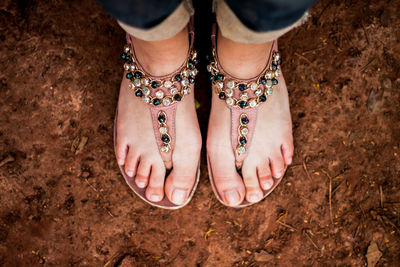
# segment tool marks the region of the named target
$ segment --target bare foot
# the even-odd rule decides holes
[[[187,96],[177,105],[175,126],[176,141],[172,156],[172,162],[163,162],[156,141],[150,112],[148,104],[142,102],[128,86],[129,82],[124,76],[121,86],[118,105],[116,157],[119,165],[123,166],[127,175],[135,178],[136,185],[141,188],[146,188],[146,198],[154,203],[162,200],[165,194],[171,202],[177,205],[183,204],[188,197],[194,184],[198,167],[201,145],[201,137],[195,109],[193,92]],[[145,71],[151,75],[160,76],[175,72],[185,61],[188,51],[188,32],[186,28],[171,39],[154,42],[148,42],[133,38],[133,43],[138,61],[143,67]],[[166,178],[167,169],[173,169]]]
[[[293,147],[292,128],[287,89],[282,75],[278,78],[278,85],[274,86],[274,91],[265,103],[261,103],[258,109],[257,119],[253,137],[248,150],[248,154],[242,165],[242,178],[237,171],[235,164],[235,157],[231,143],[231,116],[230,111],[225,102],[220,100],[217,95],[213,93],[212,104],[207,140],[207,149],[216,187],[223,201],[230,206],[238,206],[245,199],[249,202],[254,203],[260,201],[263,196],[262,189],[267,190],[273,186],[273,178],[279,178],[283,176],[286,166],[292,163]],[[256,44],[240,44],[225,38],[219,33],[217,41],[217,51],[220,63],[223,69],[232,76],[241,79],[249,79],[259,75],[267,63],[272,43]]]

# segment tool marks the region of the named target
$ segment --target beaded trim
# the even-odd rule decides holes
[[[215,55],[216,53],[214,48],[213,50],[213,56],[209,60],[210,62],[207,68],[211,75],[210,79],[214,85],[215,91],[221,100],[225,100],[226,104],[233,107],[246,108],[252,108],[267,100],[267,96],[273,94],[273,86],[278,84],[278,80],[276,78],[280,76],[281,72],[280,70],[281,60],[280,55],[278,51],[273,51],[271,64],[267,71],[263,73],[251,82],[244,82],[240,80],[228,78],[221,74],[218,68],[218,63]]]
[[[163,79],[155,79],[147,75],[139,70],[134,58],[132,49],[127,45],[120,57],[125,61],[124,68],[127,72],[125,77],[130,80],[129,88],[132,89],[137,97],[141,97],[143,103],[148,103],[154,106],[157,106],[161,104],[164,106],[168,106],[183,99],[185,95],[189,94],[191,92],[190,85],[195,83],[195,76],[199,73],[195,66],[198,62],[197,56],[197,52],[193,50],[190,51],[190,55],[187,60],[186,63],[179,73]]]
[[[236,153],[239,155],[245,153],[246,149],[247,139],[247,135],[249,132],[247,125],[249,122],[249,120],[246,114],[244,112],[240,117],[240,124],[238,128],[238,145],[236,149]]]
[[[160,111],[157,118],[159,125],[159,131],[161,135],[161,140],[163,143],[163,144],[160,149],[162,152],[167,153],[170,151],[171,147],[170,148],[171,139],[170,135],[168,133],[168,128],[166,123],[167,121],[167,116],[164,111]]]

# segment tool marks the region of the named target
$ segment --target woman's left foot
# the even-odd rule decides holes
[[[264,103],[260,103],[257,114],[257,118],[251,143],[247,149],[248,153],[241,167],[242,178],[237,171],[235,163],[235,153],[232,148],[231,139],[231,112],[226,103],[213,94],[207,140],[207,150],[215,186],[223,202],[229,206],[239,206],[245,198],[249,203],[256,203],[264,197],[263,191],[271,189],[274,185],[274,179],[280,179],[284,174],[286,167],[292,162],[293,148],[292,125],[287,90],[283,76],[279,76],[272,95],[268,96],[268,100]],[[258,44],[239,44],[225,38],[219,33],[217,51],[219,62],[226,73],[239,79],[249,79],[260,74],[267,63],[272,43]]]

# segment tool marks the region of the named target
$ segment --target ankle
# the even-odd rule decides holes
[[[222,68],[229,74],[234,77],[241,79],[249,79],[255,77],[261,73],[267,63],[269,52],[272,46],[273,42],[269,42],[260,44],[250,44],[238,43],[224,37],[222,35],[220,31],[218,31],[217,46],[217,50],[218,58]]]
[[[146,41],[132,37],[133,44],[135,51],[136,57],[140,64],[141,64],[145,71],[154,76],[161,76],[169,74],[177,70],[185,61],[188,54],[189,46],[188,30],[186,26],[183,30],[174,36],[168,39],[159,41]]]

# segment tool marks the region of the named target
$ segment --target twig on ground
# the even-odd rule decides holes
[[[279,221],[278,220],[279,225],[280,223],[281,225],[286,227],[290,229],[292,232],[297,231],[297,229],[283,222]]]
[[[310,64],[312,64],[312,62],[308,59],[302,55],[296,52],[295,51],[295,55],[296,55],[301,58],[308,62]]]
[[[320,251],[320,249],[312,239],[309,234],[305,231],[304,233],[309,240],[310,240],[312,244],[316,249]]]
[[[303,168],[309,180],[312,180],[308,170],[307,167],[306,163],[305,162],[307,158],[307,156],[305,156],[303,160]]]
[[[380,201],[380,207],[383,208],[384,208],[384,197],[383,192],[382,185],[379,186]]]
[[[13,156],[9,155],[7,155],[7,157],[3,159],[0,163],[0,167],[1,167],[8,163],[15,161],[15,158]]]
[[[101,194],[93,185],[89,183],[89,181],[85,178],[86,183],[96,192],[101,199],[103,199],[102,195]],[[114,218],[114,216],[107,207],[103,206],[103,207],[109,215],[113,218]]]
[[[332,207],[332,178],[326,171],[322,169],[321,171],[329,178],[329,210],[331,223],[333,224],[333,220]]]

